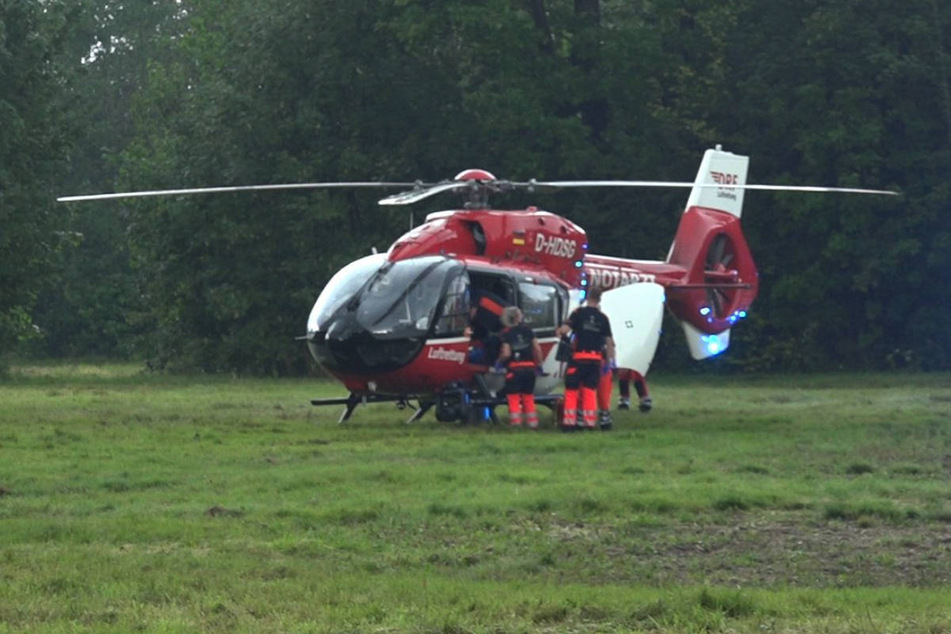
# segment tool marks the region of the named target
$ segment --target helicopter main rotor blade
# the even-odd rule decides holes
[[[534,188],[554,188],[607,187],[658,187],[681,188],[691,188],[695,184],[691,182],[649,181],[605,180],[565,181],[537,181],[533,179],[527,182],[518,182],[512,183],[513,187],[533,189]]]
[[[110,193],[57,197],[57,202],[68,202],[166,196],[254,191],[335,188],[402,188],[418,186],[418,183],[396,182],[316,182],[314,183],[302,183],[238,186],[211,187]]]
[[[392,195],[380,200],[379,205],[408,205],[446,191],[453,191],[483,187],[493,191],[504,191],[518,188],[532,190],[550,188],[610,187],[713,188],[775,191],[830,192],[884,195],[899,195],[896,191],[854,188],[752,184],[742,185],[725,185],[709,183],[627,180],[545,181],[512,182],[508,181],[454,181],[432,184],[416,182],[321,182],[212,187],[122,192],[57,197],[57,202],[72,202],[115,199],[237,192],[337,188],[413,188],[407,191]]]
[[[378,201],[379,205],[408,205],[443,192],[464,189],[472,187],[471,181],[457,181],[444,183],[428,186],[422,189],[418,188],[410,191],[403,192],[389,196]]]
[[[537,188],[614,187],[650,187],[673,188],[691,188],[695,187],[710,188],[781,191],[820,192],[831,192],[884,195],[899,195],[896,191],[870,189],[831,187],[806,186],[768,185],[763,184],[731,185],[712,183],[705,183],[658,181],[597,180],[585,181],[531,181],[511,184],[516,187]]]
[[[857,188],[831,187],[811,186],[793,186],[777,185],[755,184],[749,184],[744,186],[735,186],[744,189],[753,190],[776,191],[823,192],[864,194],[881,195],[889,195],[898,196],[899,192],[888,190],[884,190]]]

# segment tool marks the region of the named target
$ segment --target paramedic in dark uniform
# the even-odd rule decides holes
[[[499,297],[487,291],[477,291],[474,296],[470,311],[470,327],[466,328],[464,334],[470,338],[473,344],[470,348],[469,362],[478,365],[494,366],[500,352],[501,342],[499,334],[502,329],[501,315],[505,307],[505,301]]]
[[[558,330],[559,336],[571,331],[573,340],[572,357],[567,369],[565,379],[564,417],[562,422],[563,430],[570,431],[576,428],[596,429],[598,411],[597,402],[597,390],[605,362],[613,367],[616,360],[616,352],[610,325],[607,317],[599,308],[601,293],[600,289],[591,289],[588,293],[586,304],[572,312],[567,321]],[[581,408],[581,420],[577,420],[579,400]],[[602,430],[610,430],[610,424],[604,424]]]
[[[538,418],[534,395],[536,372],[542,362],[541,348],[531,328],[522,323],[523,315],[519,308],[511,306],[504,309],[501,319],[504,327],[501,337],[502,342],[499,363],[504,365],[506,369],[505,389],[509,411],[510,424],[514,427],[522,426],[523,420],[530,429],[538,429]]]

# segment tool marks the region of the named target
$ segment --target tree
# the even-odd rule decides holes
[[[399,70],[396,58],[376,68],[372,50],[354,50],[352,23],[373,20],[373,13],[357,5],[324,7],[323,21],[315,22],[303,4],[283,12],[257,2],[204,3],[189,10],[187,29],[171,46],[167,63],[153,65],[133,111],[139,125],[137,139],[123,156],[123,183],[128,188],[387,178],[400,165],[392,160],[401,153],[388,145],[406,123],[393,115],[424,116],[411,110],[404,96],[425,103],[407,84],[381,85],[387,69]],[[155,201],[131,205],[133,251],[145,279],[143,287],[151,321],[150,360],[155,366],[279,374],[301,372],[307,368],[306,350],[294,337],[304,333],[307,312],[319,288],[342,263],[384,242],[378,236],[397,232],[382,214],[372,211],[374,196],[359,194],[293,193],[252,196],[227,196]],[[406,145],[429,143],[422,130],[401,140]]]
[[[124,3],[111,0],[84,0],[66,4],[59,44],[54,61],[60,78],[57,100],[61,105],[63,130],[68,139],[56,181],[58,195],[115,190],[118,176],[118,156],[131,142],[135,133],[131,105],[135,92],[145,83],[149,64],[161,63],[165,40],[173,39],[181,22],[181,7],[174,3]],[[84,204],[59,207],[71,242],[54,257],[52,274],[47,277],[32,314],[42,336],[31,343],[30,351],[40,355],[126,357],[135,353],[141,308],[136,275],[131,267],[127,227],[128,217],[113,206]]]
[[[947,253],[949,226],[936,209],[949,203],[946,177],[951,168],[943,43],[951,29],[951,12],[927,0],[903,3],[900,7],[883,2],[841,3],[760,2],[747,1],[730,59],[728,85],[733,86],[734,109],[721,111],[719,127],[755,156],[750,171],[759,181],[813,183],[845,186],[898,187],[903,193],[902,199],[880,200],[853,197],[780,195],[764,198],[773,204],[746,218],[753,244],[771,240],[780,244],[758,254],[764,283],[758,307],[767,323],[758,349],[795,367],[885,367],[910,364],[919,367],[946,367],[951,359],[951,340],[938,334],[949,325],[949,311],[931,308],[934,296],[948,298]]]
[[[15,0],[0,0],[0,352],[8,351],[17,340],[30,336],[33,330],[30,311],[44,276],[48,274],[52,255],[59,247],[63,236],[58,232],[60,218],[50,195],[51,181],[64,140],[61,128],[62,114],[55,106],[59,79],[52,61],[58,31],[61,26],[62,7],[57,4],[26,3]]]

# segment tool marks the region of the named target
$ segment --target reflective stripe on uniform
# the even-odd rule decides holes
[[[501,315],[504,309],[502,305],[489,298],[485,297],[481,297],[479,300],[479,306],[489,311],[496,315]]]
[[[591,351],[575,351],[573,355],[573,361],[596,361],[600,363],[602,360],[602,356],[601,352]]]

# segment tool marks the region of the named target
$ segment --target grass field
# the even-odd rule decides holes
[[[360,408],[345,426],[335,424],[339,411],[312,408],[309,398],[341,394],[333,384],[302,380],[245,380],[145,375],[132,365],[57,365],[18,366],[0,384],[0,632],[734,632],[892,632],[951,633],[951,375],[859,375],[760,377],[653,377],[654,412],[617,412],[614,433],[560,434],[545,413],[538,433],[489,424],[466,427],[427,419],[405,426],[409,413],[386,404]]]

